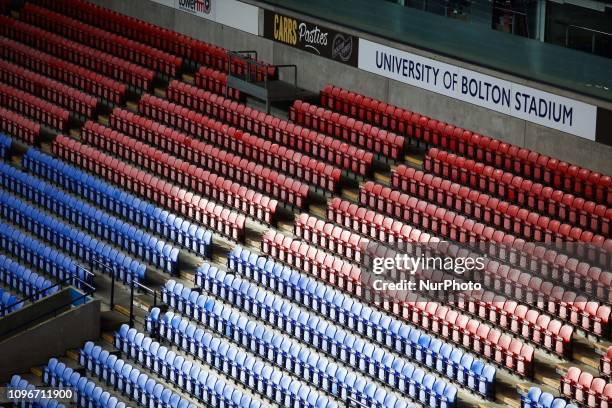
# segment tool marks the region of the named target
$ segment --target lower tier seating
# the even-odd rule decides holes
[[[201,226],[153,204],[139,198],[107,183],[62,161],[56,159],[35,149],[29,149],[23,157],[23,165],[26,170],[55,184],[73,194],[78,195],[104,209],[131,222],[184,247],[201,256],[209,259],[212,255],[212,233]],[[15,169],[8,168],[6,173],[9,178],[9,183],[17,181],[10,180],[21,173]]]
[[[521,408],[577,408],[576,405],[568,403],[565,399],[557,397],[556,398],[551,394],[547,392],[543,392],[539,387],[531,387],[526,395],[521,396]]]
[[[14,170],[4,163],[0,163],[0,171],[3,187],[53,213],[103,240],[109,241],[118,247],[151,264],[170,274],[174,274],[177,266],[179,252],[178,248],[136,227],[69,195],[62,191],[40,180]]]

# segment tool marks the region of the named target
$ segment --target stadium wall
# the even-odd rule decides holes
[[[598,134],[605,133],[604,144],[579,137],[547,127],[393,80],[295,48],[170,7],[159,3],[171,4],[176,0],[92,0],[96,3],[123,13],[218,45],[233,50],[255,50],[261,60],[278,64],[296,64],[298,68],[298,85],[316,92],[329,83],[362,93],[480,133],[547,154],[575,164],[612,175],[612,119],[608,120],[605,132],[598,128]],[[467,69],[597,106],[612,118],[612,104],[546,85],[533,82],[459,61],[437,56],[427,52],[345,28],[332,25],[309,17],[308,21],[385,45]],[[263,36],[264,12],[262,7],[294,17],[301,17],[294,13],[258,3],[254,0],[244,0],[258,7],[258,34]],[[252,27],[253,22],[245,21],[245,25]]]

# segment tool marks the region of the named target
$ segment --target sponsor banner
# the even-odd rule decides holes
[[[199,17],[208,19],[215,20],[215,16],[213,4],[213,0],[175,0],[175,8],[181,11],[184,11],[195,15]]]
[[[434,92],[451,97],[547,127],[562,131],[591,140],[595,140],[597,116],[597,108],[592,105],[511,82],[434,60],[363,39],[359,39],[358,67],[366,71]]]
[[[343,63],[353,66],[357,66],[359,40],[357,37],[309,22],[265,9],[264,18],[264,37],[318,55]]]
[[[211,20],[224,25],[247,32],[251,34],[258,35],[258,7],[235,0],[153,0],[158,1],[172,2],[171,6],[178,10],[186,12],[205,19]]]

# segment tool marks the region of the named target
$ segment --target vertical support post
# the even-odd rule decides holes
[[[133,328],[134,322],[134,310],[133,312],[134,306],[134,283],[133,276],[130,282],[130,303],[129,322],[129,326]]]
[[[114,266],[110,269],[111,275],[111,284],[110,303],[110,309],[113,310],[114,308],[115,288],[115,279],[116,271]]]

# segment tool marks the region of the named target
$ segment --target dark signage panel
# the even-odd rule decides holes
[[[313,23],[267,10],[265,10],[264,19],[264,37],[320,56],[356,67],[358,63],[358,46],[359,42],[357,37],[344,33],[339,32]]]

